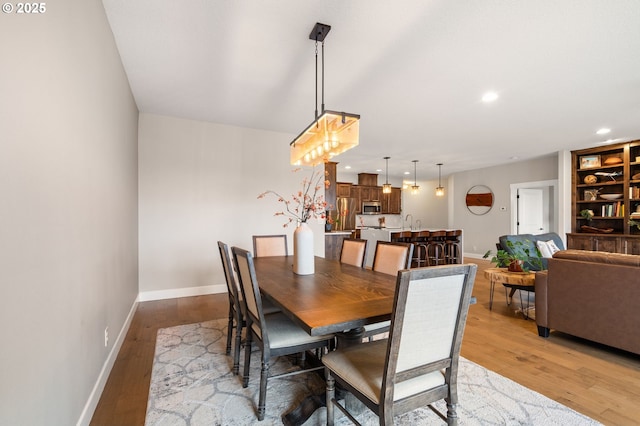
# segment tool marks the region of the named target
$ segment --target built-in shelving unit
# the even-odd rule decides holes
[[[568,248],[640,254],[640,232],[638,228],[629,224],[629,220],[640,204],[640,141],[582,150],[572,152],[572,169],[573,173],[572,190],[572,232],[567,236]],[[583,215],[584,210],[593,212],[593,217],[588,218]]]

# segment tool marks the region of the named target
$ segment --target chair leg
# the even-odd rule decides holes
[[[327,369],[325,369],[326,373],[326,401],[327,417],[326,424],[329,426],[333,426],[334,422],[334,411],[333,400],[335,397],[335,381],[331,375],[330,371]]]
[[[447,418],[446,420],[448,425],[458,426],[457,404],[458,402],[457,395],[457,391],[455,390],[452,391],[450,386],[449,396],[445,399],[447,407]]]
[[[261,421],[264,419],[266,410],[266,394],[268,378],[269,370],[269,364],[268,360],[263,360],[262,365],[261,371],[260,388],[258,410],[258,420]]]
[[[247,388],[249,381],[250,362],[251,354],[251,350],[252,342],[251,333],[248,326],[247,327],[246,339],[245,346],[245,358],[244,362],[243,383],[243,388]]]
[[[231,343],[233,328],[234,314],[232,306],[230,304],[229,309],[229,313],[227,331],[227,340],[226,351],[226,355],[229,355],[231,352]]]
[[[242,331],[242,322],[238,321],[235,338],[233,358],[233,374],[238,376],[239,372],[239,364],[241,347]]]

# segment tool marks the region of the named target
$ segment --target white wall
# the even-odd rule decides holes
[[[466,255],[482,255],[488,250],[495,250],[495,244],[499,236],[511,233],[511,222],[510,185],[516,183],[551,180],[558,178],[558,158],[556,154],[528,161],[517,162],[489,168],[473,170],[455,174],[449,178],[450,186],[455,186],[452,202],[453,207],[451,227],[463,229],[463,250]],[[491,189],[494,195],[494,206],[487,214],[478,216],[471,213],[466,207],[465,202],[466,193],[473,185],[486,185]],[[505,210],[500,209],[505,206]]]
[[[444,229],[448,228],[447,217],[448,208],[447,201],[447,196],[450,191],[446,186],[446,182],[443,179],[443,186],[445,186],[445,197],[437,197],[435,194],[435,189],[438,185],[438,181],[429,180],[431,181],[416,181],[420,188],[417,194],[412,194],[410,188],[402,190],[403,220],[410,214],[412,215],[415,228],[418,219],[420,222],[420,228],[427,229]],[[408,222],[405,223],[408,228],[411,218],[410,217]]]
[[[0,19],[0,161],[0,315],[0,425],[72,425],[78,421],[137,296],[137,111],[101,2],[97,0],[73,1],[47,2],[47,12],[41,15],[1,14]],[[109,347],[104,347],[104,330],[108,325],[111,336]],[[94,407],[87,407],[86,415],[90,418]]]
[[[252,250],[252,234],[287,234],[289,239],[289,253],[293,252],[292,234],[296,223],[284,228],[285,219],[273,216],[283,208],[274,196],[257,200],[258,195],[267,190],[274,190],[287,197],[298,190],[303,179],[311,174],[310,168],[293,173],[294,167],[289,165],[289,143],[295,135],[285,134],[141,113],[139,129],[140,288],[142,300],[164,297],[171,295],[199,294],[215,291],[226,291],[222,269],[216,244],[218,240]],[[312,223],[316,255],[324,256],[324,224]]]

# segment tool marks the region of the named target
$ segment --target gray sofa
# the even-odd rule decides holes
[[[547,269],[548,265],[548,259],[541,257],[536,245],[536,241],[548,241],[552,240],[561,251],[565,249],[563,241],[557,233],[553,232],[535,235],[531,234],[505,235],[499,237],[498,249],[501,249],[511,254],[515,251],[522,252],[526,249],[528,249],[529,253],[541,261],[539,262],[525,262],[525,266],[531,271],[535,271]],[[522,244],[511,247],[506,243],[509,241],[512,243],[520,242]]]

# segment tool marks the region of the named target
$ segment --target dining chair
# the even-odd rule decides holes
[[[333,335],[312,336],[293,322],[283,313],[275,313],[266,315],[263,311],[262,299],[251,253],[238,247],[233,247],[232,252],[243,296],[246,319],[246,336],[243,381],[243,388],[248,387],[252,344],[256,343],[260,348],[262,361],[257,419],[264,420],[266,408],[266,396],[271,357],[303,353],[307,350],[328,348],[330,344],[334,339]],[[281,377],[313,371],[324,367],[320,366],[272,376],[272,378]]]
[[[288,256],[287,237],[284,233],[280,235],[253,235],[253,256],[256,257],[279,256]]]
[[[366,250],[367,240],[359,239],[353,239],[347,238],[343,240],[342,245],[340,259],[340,263],[354,265],[354,266],[363,267],[364,265]]]
[[[410,268],[414,246],[412,243],[391,242],[377,241],[372,270],[396,276],[400,270]],[[371,340],[374,335],[385,333],[389,331],[390,321],[383,321],[383,322],[365,325],[363,337]]]
[[[229,306],[229,314],[227,330],[227,337],[226,354],[231,355],[232,339],[235,331],[235,336],[233,348],[233,366],[232,371],[235,376],[239,373],[239,360],[242,343],[242,330],[246,324],[241,291],[234,276],[234,270],[231,261],[229,248],[227,244],[221,241],[217,241],[218,246],[221,259],[227,287]],[[280,309],[267,301],[263,306],[264,314],[268,314],[281,311]]]
[[[227,287],[229,304],[229,314],[227,330],[227,338],[226,353],[228,356],[231,352],[231,345],[233,333],[235,330],[235,335],[233,357],[233,374],[236,375],[239,373],[239,359],[241,344],[242,329],[245,323],[243,310],[241,304],[241,293],[235,281],[232,269],[228,245],[220,241],[217,242],[221,258]]]
[[[327,381],[326,391],[327,425],[333,425],[335,406],[355,423],[355,419],[335,398],[335,381],[379,416],[380,425],[391,425],[395,416],[426,405],[450,425],[457,425],[457,378],[460,349],[473,285],[477,269],[477,265],[446,265],[435,267],[401,271],[398,275],[389,338],[338,349],[322,357]],[[447,411],[446,415],[435,409],[431,404],[442,399],[446,401]]]
[[[398,271],[404,269],[409,269],[411,262],[414,245],[412,243],[377,241],[374,256],[372,268],[375,271],[382,272],[391,275],[397,275]]]

